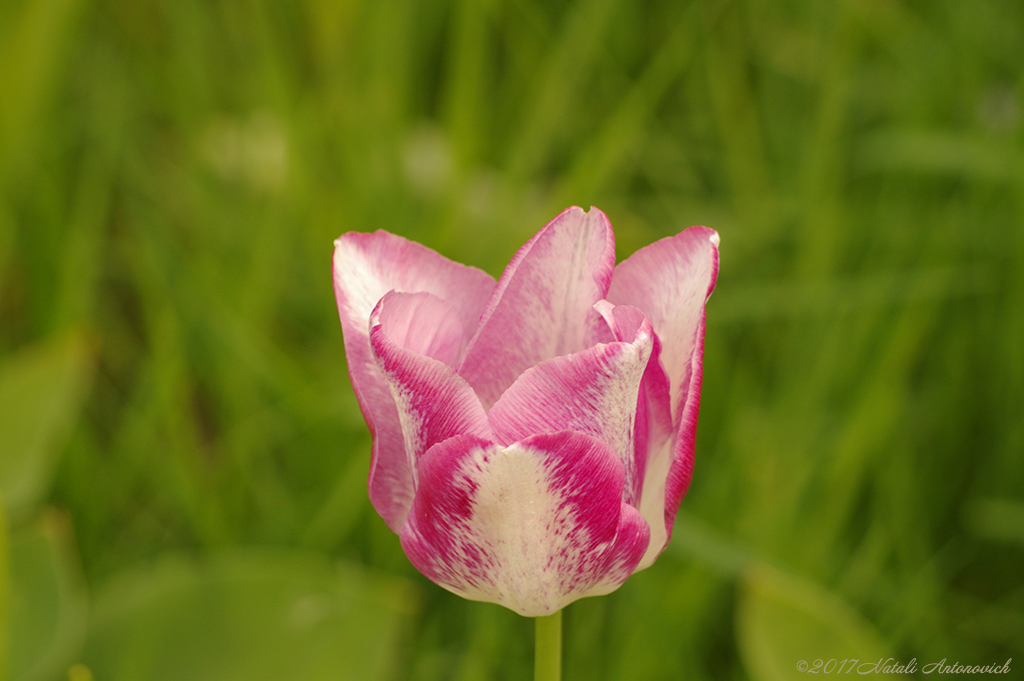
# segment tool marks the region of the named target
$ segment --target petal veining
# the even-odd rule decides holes
[[[371,315],[370,324],[380,324],[382,330],[393,343],[411,352],[431,358],[450,366],[456,359],[463,343],[464,335],[463,325],[457,312],[451,305],[431,293],[399,293],[392,290],[382,298],[379,305],[379,313]]]
[[[487,414],[498,441],[507,444],[521,440],[532,434],[572,430],[588,434],[603,442],[623,463],[625,474],[625,502],[638,506],[643,462],[637,460],[634,442],[634,430],[640,386],[653,346],[653,331],[645,318],[636,328],[630,329],[628,340],[597,345],[581,352],[548,360],[525,371],[505,392]]]
[[[663,444],[650,443],[639,510],[651,526],[651,541],[638,569],[650,566],[667,544],[678,506],[689,485],[692,471],[702,372],[705,304],[714,287],[718,270],[718,233],[705,227],[692,227],[673,237],[663,239],[640,250],[616,267],[607,299],[615,303],[632,305],[644,311],[649,317],[659,341],[660,361],[669,380],[673,437]]]
[[[606,215],[594,207],[587,214],[577,206],[564,211],[540,231],[518,251],[501,276],[458,370],[473,386],[486,408],[492,405],[523,371],[546,360],[584,350],[597,316],[591,306],[606,295],[614,265],[614,237]]]
[[[419,462],[420,487],[401,533],[403,549],[417,568],[433,581],[466,598],[502,604],[525,616],[549,615],[580,597],[610,592],[629,576],[647,547],[649,531],[639,513],[621,501],[624,474],[618,459],[600,442],[579,432],[536,435],[506,447],[471,436],[460,436],[433,446]]]
[[[485,412],[471,387],[442,360],[419,353],[425,350],[435,350],[443,356],[453,355],[453,349],[458,347],[461,330],[457,316],[446,313],[448,305],[430,293],[403,294],[392,291],[385,295],[370,316],[370,344],[381,374],[389,388],[396,408],[403,438],[403,451],[411,470],[415,490],[416,464],[421,455],[434,444],[459,434],[471,434],[483,437],[492,436]],[[447,331],[440,327],[447,323],[458,328]]]
[[[639,388],[633,438],[635,479],[638,487],[635,497],[631,502],[636,508],[643,510],[639,502],[643,494],[642,488],[652,484],[647,475],[648,466],[659,466],[655,459],[671,457],[670,441],[674,433],[670,405],[670,382],[660,361],[661,345],[657,335],[653,334],[653,346]],[[642,311],[635,307],[624,305],[616,306],[607,301],[600,301],[595,307],[605,320],[610,334],[617,340],[626,340],[650,323]],[[649,524],[661,521],[660,509],[653,517],[644,516]]]

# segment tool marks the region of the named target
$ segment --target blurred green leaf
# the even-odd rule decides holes
[[[838,315],[858,310],[917,305],[929,301],[978,296],[991,292],[996,285],[991,267],[983,263],[969,266],[936,268],[918,271],[910,270],[897,273],[875,274],[851,280],[835,279],[802,284],[759,283],[733,287],[728,290],[715,293],[713,315],[709,315],[709,324],[720,324],[788,317]]]
[[[231,681],[343,679],[366,681],[391,678],[399,635],[415,608],[412,586],[398,580],[370,576],[351,564],[331,563],[324,554],[269,550],[226,551],[199,562],[167,556],[151,567],[115,580],[95,601],[95,612],[82,660],[97,678],[112,681],[202,680]]]
[[[879,132],[867,138],[861,148],[857,160],[865,171],[886,170],[952,176],[965,176],[988,182],[1019,182],[1024,179],[1024,165],[1018,151],[1011,146],[943,131],[904,130]]]
[[[2,29],[0,44],[0,181],[4,178],[31,135],[31,128],[37,122],[38,114],[54,85],[61,58],[68,46],[68,31],[82,4],[81,0],[30,0],[22,4],[21,14]]]
[[[977,499],[968,504],[965,516],[966,525],[975,535],[986,539],[1024,544],[1024,503],[1003,499]]]
[[[0,366],[0,490],[9,513],[17,514],[37,503],[48,490],[56,461],[66,438],[77,417],[85,389],[91,357],[81,336],[72,334],[60,340],[35,345],[5,358]]]
[[[631,166],[647,132],[645,126],[652,112],[684,69],[688,67],[694,50],[695,3],[689,7],[677,22],[668,38],[654,51],[649,63],[611,115],[605,120],[602,128],[576,158],[572,168],[567,171],[563,184],[553,195],[552,210],[557,211],[576,201],[585,202],[606,185],[611,178]]]
[[[693,556],[731,576],[740,573],[754,558],[750,551],[730,538],[721,535],[687,511],[682,510],[677,513],[669,549],[681,556]]]
[[[7,522],[2,501],[0,499],[0,681],[6,681],[8,677],[8,648],[10,593],[9,559],[8,554],[9,543]]]
[[[807,672],[798,669],[798,662],[805,661],[811,669],[817,660],[823,661],[820,667],[834,659],[833,670],[845,659],[848,668],[854,658],[859,663],[873,663],[887,657],[887,646],[872,625],[840,598],[816,585],[782,573],[767,565],[759,563],[747,568],[741,580],[736,624],[741,655],[749,675],[755,681],[779,681],[808,678]]]
[[[72,546],[68,519],[55,511],[48,511],[27,527],[12,532],[10,544],[10,668],[12,681],[33,681],[51,679],[69,665],[80,648],[85,632],[87,601],[77,556]]]
[[[350,456],[347,464],[338,478],[333,490],[304,530],[300,540],[303,546],[310,548],[324,548],[330,546],[340,538],[345,537],[367,506],[364,491],[366,483],[366,461],[370,455]]]
[[[563,31],[552,44],[551,51],[543,73],[539,73],[531,83],[533,89],[531,105],[523,120],[523,127],[514,145],[509,148],[509,176],[519,180],[527,178],[543,164],[550,153],[559,128],[574,120],[571,113],[576,93],[585,86],[588,72],[596,63],[594,56],[605,46],[601,36],[611,29],[616,0],[581,0],[573,4],[566,16]]]

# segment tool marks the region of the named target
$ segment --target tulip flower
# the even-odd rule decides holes
[[[550,616],[578,598],[612,592],[634,572],[651,565],[669,541],[674,517],[691,479],[701,383],[706,301],[716,283],[719,235],[711,229],[696,226],[643,248],[616,266],[612,227],[601,210],[572,207],[561,213],[518,250],[498,281],[479,269],[456,263],[423,246],[387,232],[347,233],[334,242],[333,279],[351,380],[374,441],[368,484],[370,500],[384,521],[399,537],[408,559],[430,580],[467,599],[498,603],[526,616]]]

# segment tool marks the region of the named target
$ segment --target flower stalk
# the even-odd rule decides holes
[[[561,677],[562,621],[562,611],[560,610],[551,615],[535,618],[535,681],[560,681]]]

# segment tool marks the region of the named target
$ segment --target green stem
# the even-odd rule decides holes
[[[536,618],[535,656],[535,681],[561,681],[561,649],[562,629],[561,625],[562,613],[559,611],[551,615]]]

